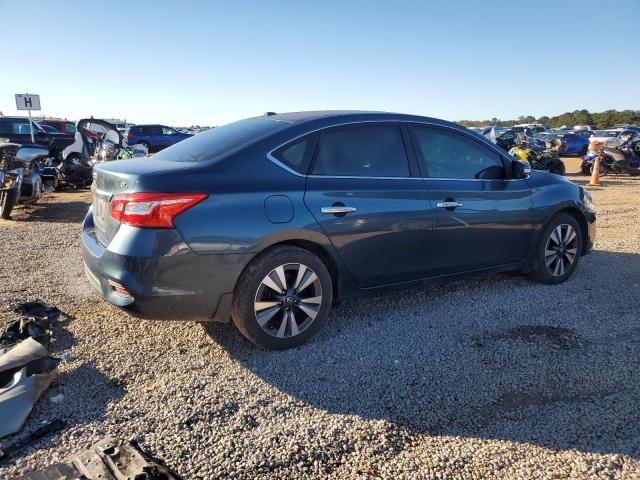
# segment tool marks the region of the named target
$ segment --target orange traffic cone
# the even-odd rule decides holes
[[[600,155],[598,155],[595,160],[592,169],[592,173],[589,185],[592,186],[599,186],[601,185],[600,180],[599,170],[600,166]]]

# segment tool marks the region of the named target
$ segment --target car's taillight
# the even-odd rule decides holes
[[[131,140],[133,138],[133,134],[129,132],[128,134],[127,132],[127,140]]]
[[[206,193],[122,193],[115,196],[111,201],[110,216],[121,223],[142,228],[175,228],[174,221],[176,216],[209,197]]]

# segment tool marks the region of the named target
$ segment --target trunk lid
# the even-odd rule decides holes
[[[135,185],[141,176],[156,173],[165,173],[175,170],[181,170],[189,167],[189,164],[163,161],[155,161],[149,158],[143,159],[121,160],[101,164],[94,167],[92,191],[93,216],[96,236],[101,245],[108,246],[116,234],[121,224],[109,215],[112,200],[118,193],[135,191]]]

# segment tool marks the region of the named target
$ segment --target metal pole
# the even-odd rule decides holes
[[[31,115],[31,110],[28,110],[29,119],[29,123],[31,140],[32,143],[35,143],[34,135],[33,131],[33,127],[32,123],[33,123]]]

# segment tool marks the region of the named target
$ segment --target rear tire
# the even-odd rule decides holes
[[[15,204],[17,197],[17,188],[11,188],[11,189],[0,191],[0,218],[5,219],[11,219],[11,212]]]
[[[600,162],[599,171],[600,169],[599,174],[601,176],[606,176],[609,172],[608,168],[606,167],[602,161]],[[589,168],[589,175],[592,175],[595,163],[593,163]]]
[[[591,175],[592,164],[581,165],[581,173],[584,175]]]
[[[232,321],[241,334],[253,343],[268,349],[286,349],[302,344],[314,335],[326,323],[332,302],[332,279],[326,266],[316,255],[304,249],[292,246],[280,246],[266,252],[255,258],[245,270],[236,285],[232,307]]]
[[[555,174],[563,176],[565,175],[565,167],[564,162],[558,159],[555,159],[549,162],[549,172]]]
[[[567,213],[560,213],[551,219],[543,231],[538,244],[534,253],[533,268],[529,274],[531,279],[544,284],[558,284],[564,282],[571,276],[578,264],[582,250],[582,230],[577,220],[571,215]]]

